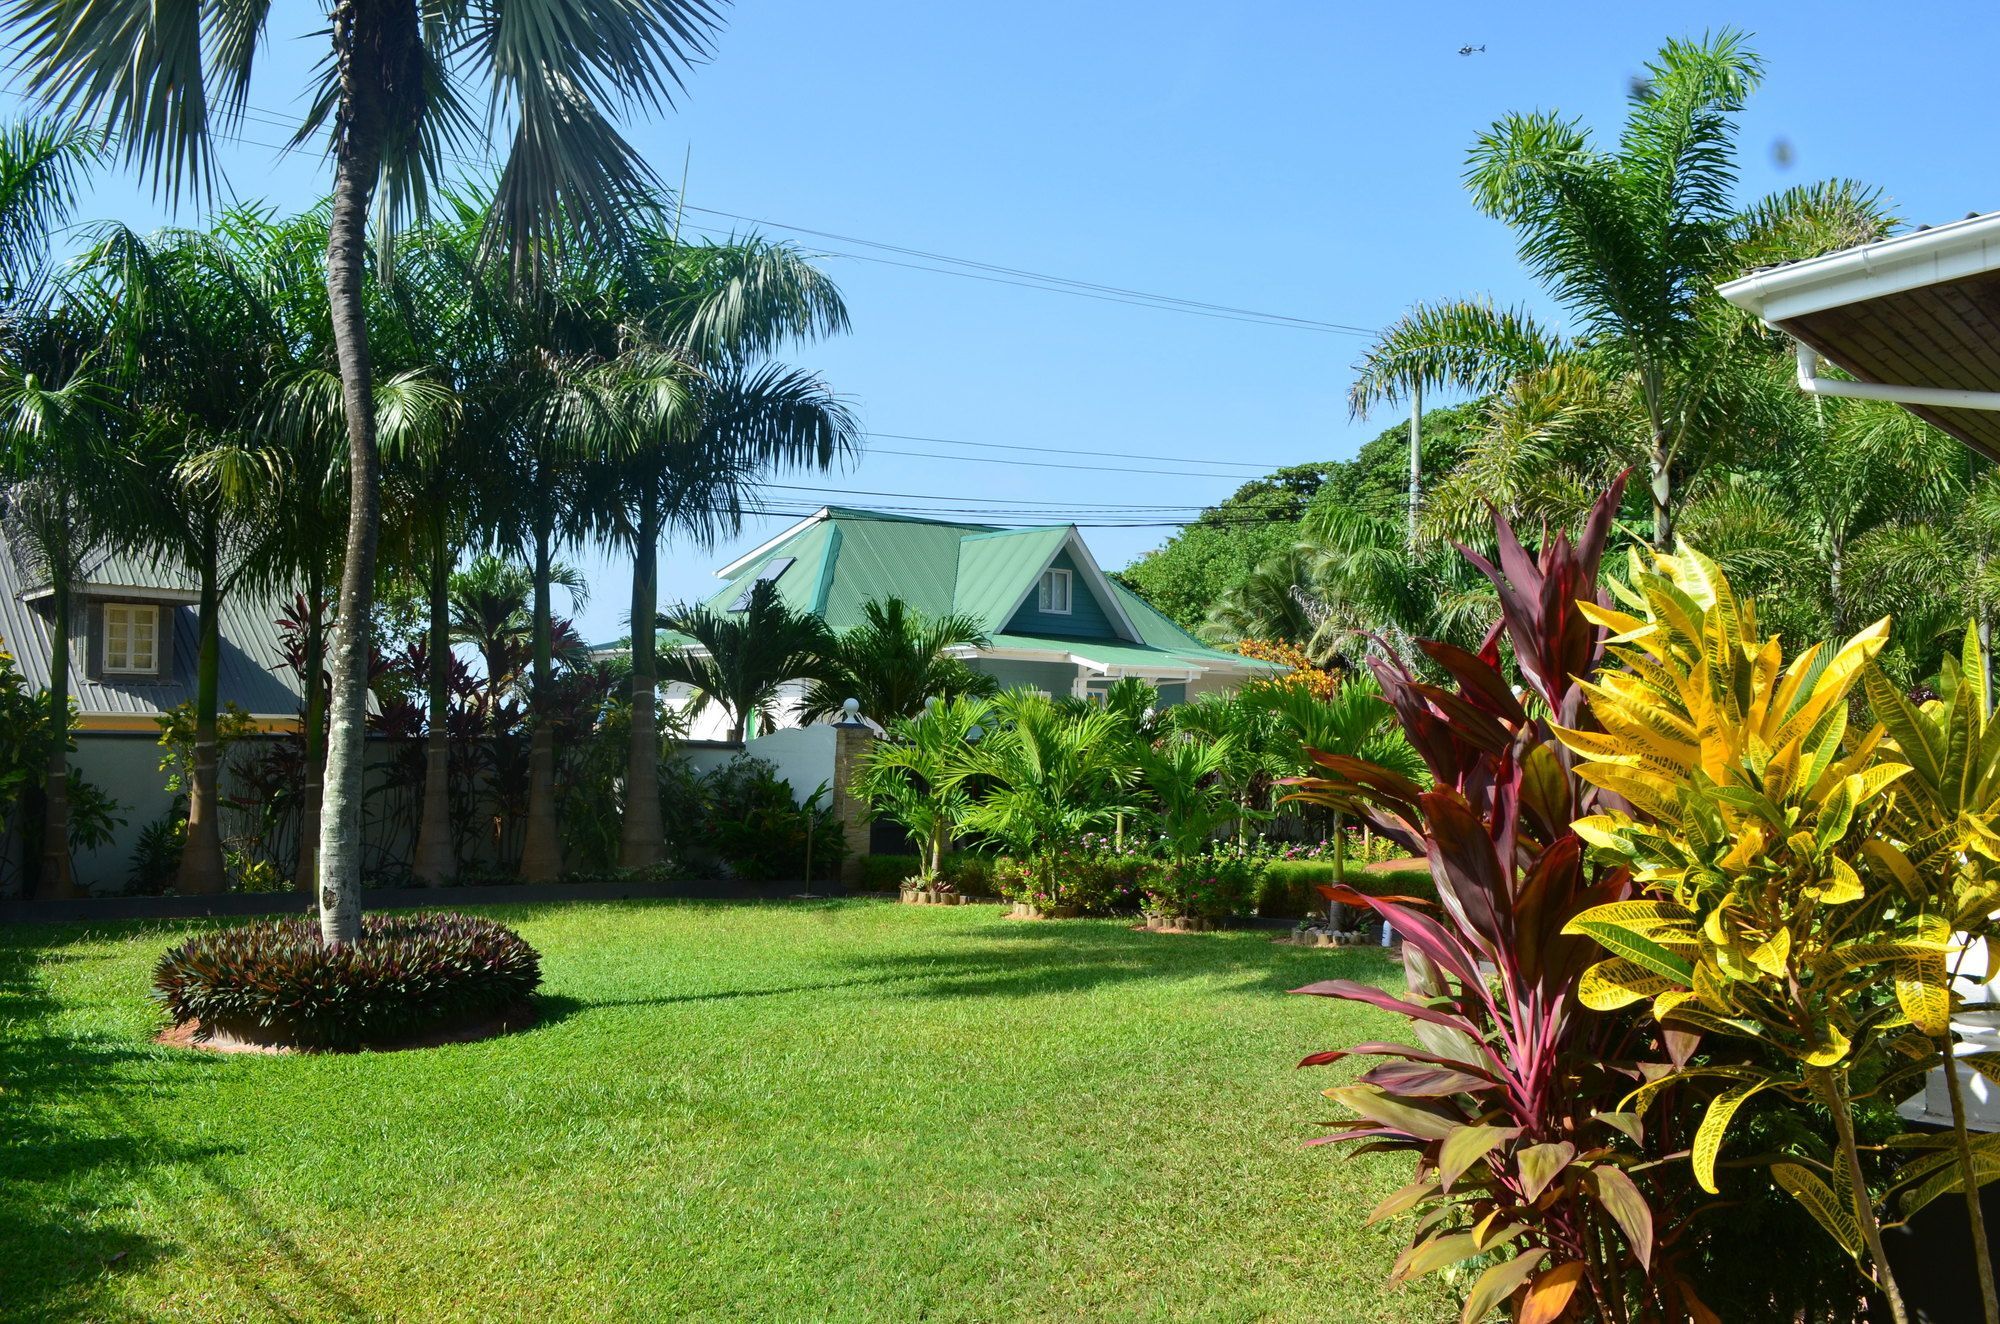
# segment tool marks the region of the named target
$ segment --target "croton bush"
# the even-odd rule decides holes
[[[538,952],[514,931],[490,920],[449,913],[365,916],[359,942],[333,946],[322,941],[317,922],[303,918],[271,920],[204,933],[165,952],[154,970],[154,994],[176,1024],[192,1024],[197,1040],[224,1033],[255,1041],[313,1050],[352,1050],[459,1028],[525,1010],[541,979]]]

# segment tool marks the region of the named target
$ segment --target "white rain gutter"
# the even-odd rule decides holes
[[[1819,353],[1804,342],[1796,342],[1798,387],[1805,393],[1817,396],[1887,402],[1909,406],[2000,411],[2000,392],[1870,383],[1818,376]]]

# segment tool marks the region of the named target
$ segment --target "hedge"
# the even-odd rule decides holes
[[[1255,891],[1257,915],[1273,918],[1303,918],[1319,914],[1324,904],[1316,889],[1321,885],[1332,885],[1335,880],[1334,861],[1323,859],[1309,860],[1274,860],[1265,865]],[[1366,870],[1360,862],[1350,860],[1346,865],[1345,884],[1364,895],[1403,895],[1435,902],[1438,894],[1427,867],[1416,866],[1394,870]]]

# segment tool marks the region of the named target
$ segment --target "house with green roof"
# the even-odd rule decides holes
[[[1132,592],[1105,575],[1074,525],[1011,528],[887,514],[829,505],[716,571],[723,584],[705,603],[714,612],[743,611],[756,582],[771,581],[787,606],[819,615],[837,630],[861,623],[864,603],[895,597],[928,616],[962,613],[982,623],[991,645],[961,651],[967,663],[994,676],[1003,688],[1026,686],[1054,695],[1092,697],[1122,677],[1136,676],[1157,687],[1165,706],[1208,692],[1230,690],[1252,676],[1269,673],[1270,665],[1205,646]],[[662,631],[661,650],[690,647],[689,639]]]

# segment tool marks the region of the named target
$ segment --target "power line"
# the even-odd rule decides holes
[[[1378,334],[1376,329],[1183,298],[1053,275],[812,228],[682,202],[684,209],[745,222],[916,257],[1057,285],[1219,313],[1294,324],[1313,329],[1368,336]]]
[[[828,250],[828,255],[957,277],[1223,320],[1239,321],[1326,333],[1368,337],[1378,334],[1374,328],[1251,309],[1060,276],[782,222],[682,202],[684,209],[715,216],[952,265],[945,268],[863,254]],[[240,113],[243,120],[288,131],[296,129],[297,123],[262,107],[246,106]],[[303,146],[265,142],[239,134],[210,130],[215,138],[283,153],[304,150]],[[490,170],[498,164],[489,156],[485,161],[448,150],[440,155],[465,167]],[[22,93],[11,92],[17,99],[28,100]]]
[[[1142,453],[1102,451],[1063,447],[1048,447],[1012,444],[967,441],[932,436],[875,431],[865,431],[864,436],[985,449],[996,449],[1076,456],[1135,459],[1241,468],[1263,474],[1279,468],[1290,467],[1285,465],[1221,460],[1185,460]]]

